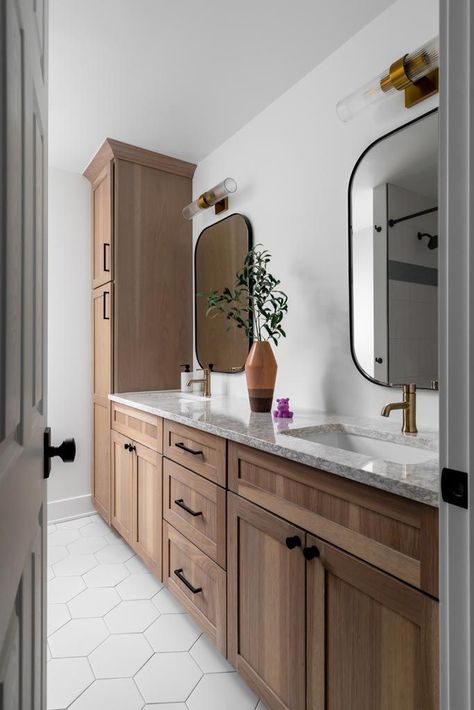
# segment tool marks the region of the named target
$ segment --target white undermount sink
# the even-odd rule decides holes
[[[289,430],[281,433],[333,448],[344,450],[385,461],[402,464],[418,464],[437,458],[437,453],[427,449],[380,439],[342,430],[336,431],[323,431],[309,428],[297,430]]]

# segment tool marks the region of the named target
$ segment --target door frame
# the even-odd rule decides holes
[[[474,365],[474,250],[468,245],[473,238],[474,198],[471,187],[474,177],[473,149],[474,141],[474,97],[472,86],[474,75],[474,54],[471,49],[474,41],[474,3],[469,0],[440,0],[440,46],[441,50],[439,228],[440,234],[439,309],[440,331],[439,351],[440,359],[440,469],[446,467],[470,473],[474,463],[474,380],[469,377]],[[474,579],[474,517],[472,512],[440,501],[440,512],[441,710],[472,709],[474,698],[474,675],[470,671],[474,660],[474,600],[471,590]]]

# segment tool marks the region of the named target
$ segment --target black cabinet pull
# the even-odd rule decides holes
[[[194,511],[191,509],[185,504],[183,499],[176,499],[178,500],[174,500],[175,504],[194,517],[201,516],[203,515],[202,511]]]
[[[104,290],[103,297],[103,319],[106,320],[110,320],[110,318],[111,317],[107,316],[107,303],[106,298],[109,294],[109,292],[105,291]]]
[[[124,444],[124,449],[128,450],[129,449],[131,445],[127,443]]]
[[[318,548],[314,545],[313,546],[307,547],[303,549],[303,554],[306,560],[310,561],[320,556],[320,552]]]
[[[103,271],[106,272],[110,272],[110,268],[107,267],[107,248],[110,248],[110,243],[104,243],[103,246]]]
[[[129,443],[125,443],[124,445],[124,449],[128,450],[132,453],[134,451],[136,451],[136,447],[133,444]]]
[[[195,456],[199,455],[203,455],[203,451],[201,450],[194,450],[187,447],[185,445],[183,442],[177,442],[179,443],[175,443],[175,448],[176,447],[182,450]]]
[[[291,536],[286,538],[286,543],[287,547],[291,550],[295,548],[296,547],[301,547],[301,541],[300,537],[295,535],[296,536]]]
[[[184,577],[182,568],[174,570],[174,573],[185,585],[193,594],[196,594],[203,591],[201,587],[195,587]]]

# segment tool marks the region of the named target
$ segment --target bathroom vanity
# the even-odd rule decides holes
[[[438,706],[438,467],[436,434],[401,436],[398,423],[331,417],[315,413],[297,414],[293,422],[274,422],[270,415],[250,414],[247,402],[219,397],[208,399],[169,391],[111,395],[111,523],[189,612],[270,710],[435,710]]]

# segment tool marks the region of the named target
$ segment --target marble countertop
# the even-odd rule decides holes
[[[293,419],[274,419],[271,414],[251,413],[247,400],[214,395],[210,399],[177,391],[161,391],[117,394],[109,396],[110,400],[148,412],[279,456],[433,506],[437,506],[439,497],[438,434],[435,430],[425,430],[415,435],[403,435],[400,431],[400,421],[393,422],[382,419],[368,419],[325,414],[317,411],[295,411]],[[303,439],[301,430],[310,427],[314,431],[344,431],[432,452],[433,457],[421,463],[396,463]]]

